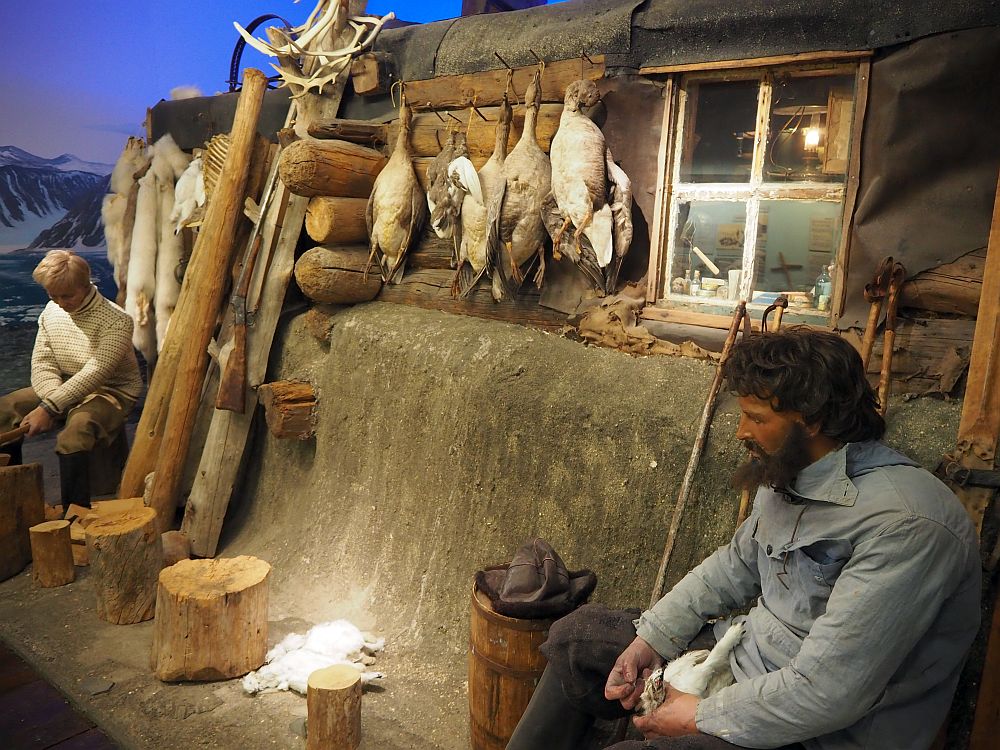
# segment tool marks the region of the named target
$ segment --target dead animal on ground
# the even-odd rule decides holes
[[[705,698],[734,683],[734,678],[730,666],[729,657],[744,635],[744,624],[732,624],[726,633],[710,651],[705,649],[690,651],[654,671],[646,680],[637,710],[640,715],[647,715],[661,705],[666,695],[665,682],[678,691]]]
[[[396,145],[389,160],[377,177],[365,212],[371,251],[365,271],[366,277],[374,259],[378,263],[383,281],[387,283],[400,283],[405,269],[406,253],[417,237],[427,212],[425,196],[414,171],[409,141],[412,118],[411,110],[404,102],[400,109],[399,132]]]

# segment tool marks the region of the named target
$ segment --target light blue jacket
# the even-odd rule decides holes
[[[810,465],[799,474],[790,497],[762,487],[755,497],[754,508],[729,545],[719,548],[639,619],[638,634],[667,659],[677,656],[707,620],[732,613],[757,600],[745,619],[747,632],[730,660],[737,683],[701,701],[696,715],[698,730],[750,748],[772,748],[801,741],[810,750],[922,750],[930,746],[946,716],[967,651],[976,634],[980,617],[981,568],[976,530],[954,494],[927,471],[880,442],[852,443]],[[715,630],[719,636],[728,624],[720,621]]]

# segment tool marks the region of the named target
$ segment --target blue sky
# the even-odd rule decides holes
[[[314,0],[240,0],[232,3],[209,0],[160,0],[156,2],[113,0],[91,3],[76,0],[37,0],[29,2],[6,1],[0,28],[0,60],[5,74],[0,78],[0,145],[16,145],[40,156],[53,157],[67,151],[88,160],[114,162],[129,134],[141,135],[145,109],[168,95],[171,87],[193,84],[207,94],[226,90],[230,58],[238,37],[231,23],[238,20],[244,26],[261,14],[277,13],[296,25],[304,20],[314,5]],[[424,22],[459,16],[462,0],[369,0],[367,12],[380,15],[392,11],[401,19]],[[259,67],[271,74],[263,56],[248,48],[241,65]]]

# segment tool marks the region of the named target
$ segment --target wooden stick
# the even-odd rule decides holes
[[[217,320],[231,260],[237,224],[240,220],[259,116],[267,83],[267,77],[260,71],[249,69],[245,72],[243,89],[238,103],[225,164],[197,240],[195,255],[201,254],[204,259],[191,286],[192,305],[184,310],[185,316],[180,320],[175,312],[173,327],[183,332],[185,345],[178,358],[175,383],[163,434],[149,505],[157,511],[159,532],[168,530],[172,522],[185,459],[204,381],[208,357],[207,348]]]
[[[878,389],[879,411],[883,418],[887,412],[891,383],[891,369],[897,321],[897,309],[900,291],[905,280],[905,268],[899,263],[894,263],[886,305],[885,337],[883,342],[882,363]]]
[[[692,449],[673,514],[651,599],[650,606],[656,603],[661,596],[667,567],[690,493],[694,477],[706,444],[718,395],[723,381],[722,369],[736,340],[746,315],[746,301],[741,301],[736,308],[717,368],[702,414],[696,439]]]
[[[27,434],[29,428],[26,426],[21,426],[7,432],[0,433],[0,446],[3,446],[20,438]]]
[[[889,274],[894,260],[890,256],[882,259],[876,269],[872,282],[866,285],[864,289],[864,297],[870,304],[869,314],[862,342],[861,353],[864,369],[867,373],[873,349],[878,326],[878,322],[889,283]]]

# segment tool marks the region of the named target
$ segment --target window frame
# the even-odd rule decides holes
[[[657,157],[657,175],[647,283],[647,305],[641,316],[648,319],[728,329],[732,316],[698,309],[698,303],[686,303],[668,299],[670,251],[675,240],[680,206],[687,201],[703,199],[743,201],[746,208],[743,261],[747,260],[756,238],[760,201],[780,199],[842,201],[841,230],[834,263],[834,294],[827,316],[808,315],[807,324],[832,328],[843,311],[847,262],[860,165],[861,130],[868,99],[871,51],[848,53],[828,53],[828,58],[816,57],[814,53],[788,57],[650,69],[644,73],[665,74],[661,134]],[[773,80],[783,77],[819,77],[854,74],[854,98],[847,168],[843,183],[804,181],[796,183],[765,181],[762,167],[767,145]],[[734,81],[759,80],[757,116],[750,179],[747,183],[687,183],[679,180],[683,156],[681,124],[687,113],[688,82]],[[755,274],[745,274],[740,299],[746,294]],[[766,305],[751,303],[747,309],[759,313]]]

